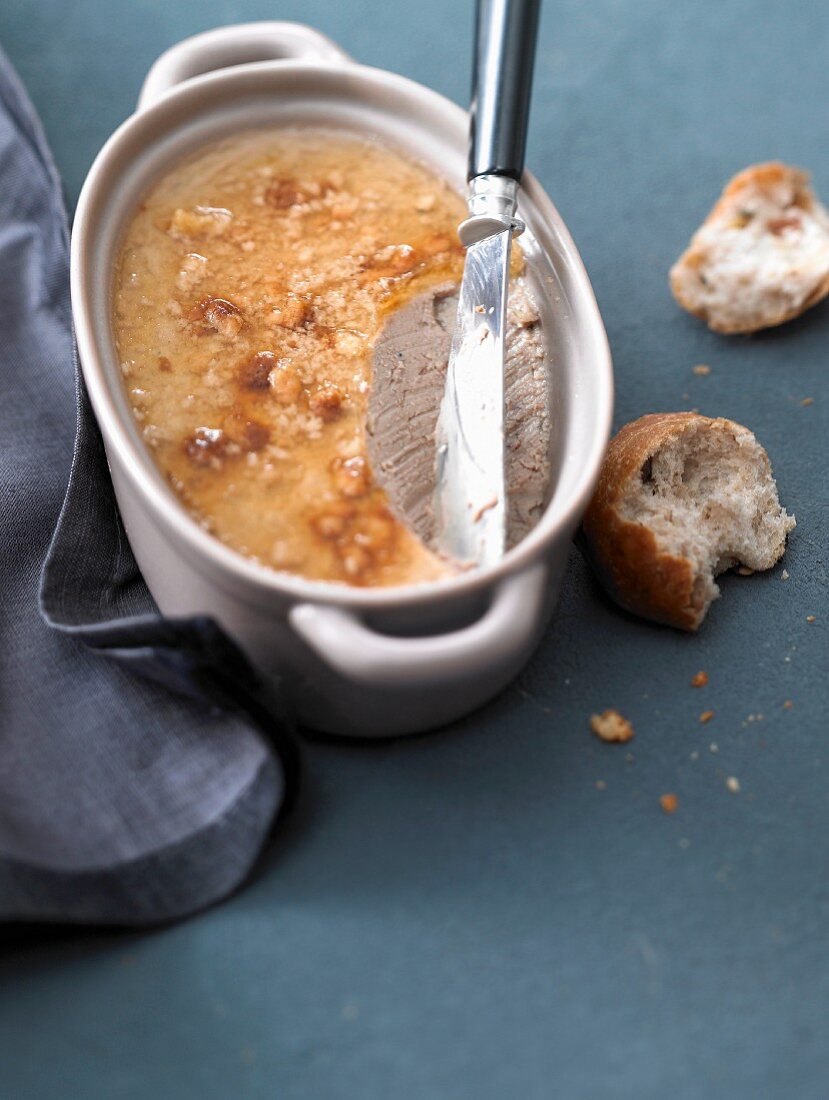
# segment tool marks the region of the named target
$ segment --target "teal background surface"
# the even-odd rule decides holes
[[[648,1100],[824,1100],[829,1093],[829,875],[827,511],[829,309],[826,304],[786,327],[749,339],[719,338],[676,308],[667,289],[667,270],[729,176],[750,162],[778,157],[812,169],[818,190],[829,199],[829,8],[818,0],[783,5],[747,0],[671,4],[657,0],[548,0],[543,13],[528,161],[560,208],[586,261],[608,329],[617,373],[617,425],[646,411],[691,408],[740,420],[755,430],[772,457],[783,501],[799,520],[784,563],[765,576],[723,578],[723,595],[697,637],[684,636],[628,618],[604,601],[574,550],[555,622],[521,678],[486,709],[440,734],[386,745],[308,744],[304,793],[248,888],[225,904],[178,926],[143,935],[7,928],[0,951],[0,1096],[3,1100],[305,1098]],[[335,2],[7,0],[0,10],[0,38],[43,117],[72,204],[98,147],[132,108],[145,71],[158,53],[185,35],[219,24],[272,17],[308,22],[333,37],[360,61],[396,70],[465,101],[473,5],[457,0]],[[588,731],[590,713],[614,706],[634,721],[638,736],[629,746],[603,746]],[[678,794],[679,810],[668,818],[658,806],[663,792]],[[689,686],[699,668],[711,675],[705,690]]]

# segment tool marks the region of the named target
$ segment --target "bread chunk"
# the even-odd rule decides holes
[[[685,630],[696,631],[719,592],[713,577],[738,564],[757,571],[771,568],[783,554],[788,533],[796,523],[780,505],[767,453],[748,429],[729,420],[682,412],[649,414],[627,425],[611,440],[596,490],[583,522],[589,554],[605,589],[618,604],[635,614]]]
[[[811,189],[807,172],[776,162],[751,166],[734,177],[670,273],[670,285],[677,302],[685,309],[704,320],[712,330],[723,333],[749,333],[793,319],[829,294],[829,214]]]

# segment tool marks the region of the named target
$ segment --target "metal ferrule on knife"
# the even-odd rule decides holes
[[[458,233],[462,244],[467,247],[493,233],[509,228],[514,238],[525,230],[525,224],[515,216],[517,207],[518,181],[508,176],[485,174],[474,178],[469,183],[468,205],[469,217],[459,226]]]

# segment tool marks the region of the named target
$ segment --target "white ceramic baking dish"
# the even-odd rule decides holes
[[[365,590],[277,573],[241,557],[202,530],[185,512],[156,468],[131,416],[115,351],[110,316],[113,262],[124,225],[151,182],[193,147],[241,128],[308,123],[378,135],[421,159],[460,190],[464,187],[468,118],[460,108],[430,90],[397,75],[358,65],[321,34],[296,24],[262,23],[222,28],[181,42],[162,56],[148,74],[136,112],[108,141],[90,170],[78,204],[72,240],[72,298],[78,345],[85,379],[105,444],[116,494],[134,553],[160,610],[170,616],[209,614],[235,638],[268,682],[278,682],[303,723],[322,731],[359,736],[399,735],[439,726],[486,702],[510,681],[534,649],[551,615],[573,532],[592,490],[609,433],[612,402],[612,368],[604,329],[586,273],[569,235],[553,205],[530,173],[525,175],[519,213],[529,228],[521,243],[532,265],[548,350],[553,419],[550,447],[553,475],[546,510],[537,527],[496,566],[425,585]]]

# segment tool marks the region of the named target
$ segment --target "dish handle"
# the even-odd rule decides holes
[[[289,622],[312,650],[337,672],[350,680],[375,686],[406,686],[441,690],[465,683],[473,675],[477,680],[495,675],[530,645],[534,637],[543,603],[547,577],[547,565],[540,563],[501,582],[488,608],[476,622],[457,631],[425,637],[400,637],[378,633],[351,612],[329,606],[305,603],[294,606],[289,613]]]
[[[302,24],[274,21],[268,21],[222,27],[187,38],[168,50],[157,59],[149,71],[142,87],[137,106],[139,111],[147,107],[175,86],[194,77],[225,68],[253,62],[281,60],[298,60],[340,64],[351,61],[350,57],[326,36]]]

